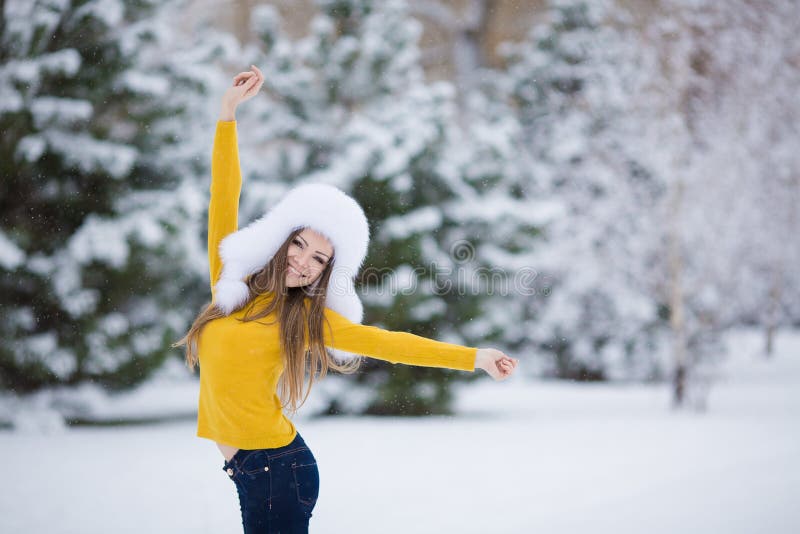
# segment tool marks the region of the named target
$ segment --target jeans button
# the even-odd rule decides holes
[[[267,466],[265,466],[264,470],[267,471],[269,471],[269,467]]]
[[[228,468],[227,471],[227,472],[229,476],[233,476],[233,474],[234,472],[232,468]]]

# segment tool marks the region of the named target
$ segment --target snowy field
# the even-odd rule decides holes
[[[577,385],[533,381],[522,372],[507,382],[485,381],[458,389],[458,416],[421,419],[349,418],[314,420],[298,416],[294,421],[319,461],[321,493],[311,521],[311,531],[320,534],[361,533],[549,533],[800,533],[800,333],[778,337],[777,356],[769,363],[756,356],[761,339],[744,333],[728,340],[738,347],[711,390],[706,413],[670,410],[670,392],[664,387]],[[241,533],[238,503],[233,484],[221,468],[223,459],[213,443],[196,437],[193,421],[122,427],[82,427],[47,433],[30,429],[0,432],[0,451],[6,459],[0,509],[0,533]],[[197,390],[190,384],[149,396],[152,405],[160,398],[192,406]]]

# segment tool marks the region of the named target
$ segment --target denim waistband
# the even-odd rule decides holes
[[[284,446],[275,448],[255,449],[239,449],[230,460],[224,462],[223,469],[226,470],[230,467],[240,464],[243,459],[250,454],[257,451],[265,451],[268,457],[279,456],[283,453],[304,447],[307,445],[298,431],[296,437],[288,444]]]

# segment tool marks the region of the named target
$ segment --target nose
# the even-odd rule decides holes
[[[299,268],[304,271],[307,269],[310,259],[311,253],[310,253],[304,251],[296,256],[295,257],[295,262],[298,267]]]

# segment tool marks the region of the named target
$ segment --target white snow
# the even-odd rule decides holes
[[[41,67],[40,71],[36,69],[31,62],[32,73],[37,77],[43,72],[55,74],[63,74],[69,76],[74,76],[83,63],[79,52],[74,49],[63,49],[49,54],[43,54],[37,58],[37,62]],[[26,61],[21,63],[30,63]]]
[[[42,155],[47,147],[47,143],[43,136],[39,135],[27,135],[20,140],[15,151],[15,156],[20,159],[26,162],[33,162],[38,160]]]
[[[137,71],[133,70],[128,70],[122,76],[120,82],[122,86],[135,92],[149,94],[153,98],[166,98],[170,89],[169,82],[165,77]]]
[[[86,217],[82,226],[69,241],[69,252],[72,258],[83,264],[87,264],[94,260],[101,260],[110,265],[117,268],[122,268],[127,260],[129,253],[128,243],[123,237],[126,229],[118,221],[105,218],[93,214]]]
[[[105,23],[109,28],[113,28],[119,25],[124,16],[125,8],[124,4],[119,0],[95,0],[87,3],[82,6],[76,11],[75,16],[78,20],[85,16],[91,17],[93,19],[98,19]]]
[[[25,254],[4,232],[0,231],[0,264],[4,269],[11,270],[15,269],[25,261]]]
[[[51,97],[39,97],[32,100],[30,107],[36,129],[41,129],[50,125],[49,123],[67,126],[74,122],[85,121],[91,118],[93,112],[93,108],[90,102],[83,100],[67,98]]]
[[[758,332],[740,332],[726,340],[738,350],[723,368],[723,379],[712,387],[707,412],[671,410],[666,386],[575,385],[531,380],[522,360],[516,376],[501,383],[485,377],[477,383],[457,385],[457,417],[400,418],[352,417],[312,420],[307,417],[328,391],[342,386],[341,377],[330,376],[317,386],[295,423],[318,460],[321,480],[320,498],[311,521],[311,532],[324,533],[546,533],[794,533],[800,529],[800,510],[795,504],[800,484],[800,428],[800,332],[779,332],[776,355],[769,362],[757,353],[761,340]],[[41,400],[26,407],[36,417],[20,421],[20,431],[0,433],[0,450],[6,458],[5,491],[0,499],[0,532],[95,533],[107,532],[234,533],[242,531],[234,486],[222,470],[222,457],[212,442],[196,437],[194,420],[143,426],[57,428]],[[198,389],[176,362],[136,392],[113,399],[81,387],[83,402],[95,405],[96,416],[103,418],[193,413]]]
[[[431,206],[424,206],[406,214],[388,217],[384,222],[381,230],[381,234],[378,238],[387,242],[393,239],[406,239],[415,234],[427,232],[435,230],[441,226],[442,220],[442,216],[441,212],[437,207]]]
[[[138,153],[134,147],[112,142],[98,140],[89,135],[80,134],[54,129],[50,129],[43,132],[52,150],[62,155],[68,163],[78,166],[83,172],[91,172],[101,170],[108,173],[113,178],[120,179],[127,176],[136,161]]]
[[[55,374],[59,379],[66,380],[76,369],[76,357],[72,350],[58,346],[56,334],[53,330],[29,336],[18,342],[22,350],[17,353],[25,355],[24,359],[17,355],[17,363],[40,363]]]

